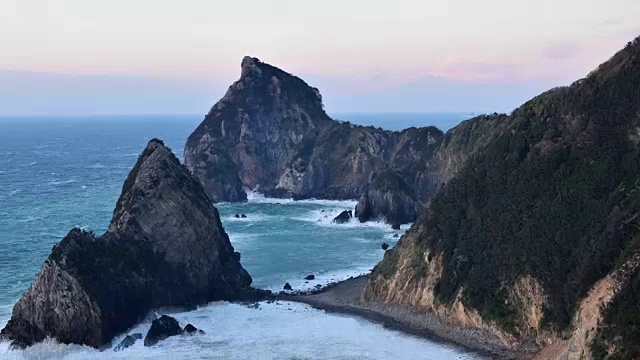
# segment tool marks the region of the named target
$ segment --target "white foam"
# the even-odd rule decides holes
[[[71,180],[64,180],[50,181],[49,184],[53,186],[59,186],[71,184],[77,182],[77,180],[73,179],[69,179]]]
[[[393,230],[390,225],[380,221],[369,221],[362,223],[355,217],[351,218],[347,223],[334,223],[333,219],[343,211],[348,209],[342,208],[340,209],[316,209],[306,213],[298,217],[294,217],[295,220],[307,222],[323,227],[340,228],[344,229],[349,228],[353,229],[356,228],[377,228],[389,233],[393,236],[394,233],[403,233],[413,224],[405,224],[401,225],[400,230]]]
[[[303,291],[316,289],[316,285],[320,285],[323,287],[332,283],[349,279],[351,277],[356,277],[362,275],[369,274],[373,266],[362,266],[358,267],[355,267],[351,269],[332,271],[323,270],[315,273],[310,272],[308,273],[299,273],[291,279],[285,281],[291,285],[294,291],[302,290]],[[276,292],[283,291],[282,286],[284,283],[282,285],[266,287],[267,289]],[[304,277],[311,274],[315,276],[315,280],[304,280]],[[382,257],[382,251],[379,257]]]
[[[246,214],[247,217],[243,218],[241,217],[235,218],[235,214],[222,217],[221,220],[224,222],[261,222],[266,221],[273,220],[280,217],[263,214],[257,213],[250,214]],[[240,211],[238,214],[242,214]]]
[[[252,191],[247,191],[247,198],[248,202],[253,203],[260,203],[279,204],[283,205],[300,204],[313,204],[325,206],[338,206],[348,208],[354,208],[357,203],[357,200],[333,200],[311,199],[294,200],[289,198],[290,199],[274,198],[266,197],[262,194]]]
[[[37,162],[33,161],[35,162],[32,162],[25,164],[20,165],[24,167],[32,166],[37,164]]]
[[[76,345],[65,345],[49,340],[31,347],[26,350],[10,351],[7,342],[0,344],[0,359],[34,359],[49,358],[74,360],[79,359],[262,359],[322,358],[413,359],[419,358],[438,359],[473,359],[477,357],[445,345],[387,330],[382,326],[359,318],[316,310],[305,304],[286,302],[260,303],[257,309],[238,304],[216,302],[189,312],[169,314],[185,326],[188,322],[207,333],[203,335],[170,337],[151,347],[145,347],[142,340],[138,340],[134,345],[119,352],[108,349],[102,352],[88,347]],[[129,333],[146,333],[151,325],[148,320],[130,329]],[[123,338],[124,334],[113,340],[115,346]]]
[[[22,191],[19,189],[15,189],[11,191],[7,194],[10,196],[13,196]]]

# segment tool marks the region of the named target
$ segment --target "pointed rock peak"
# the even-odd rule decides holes
[[[249,56],[245,56],[241,63],[241,77],[245,77],[253,75],[260,76],[262,72],[258,66],[261,63],[259,59]]]
[[[171,167],[177,169],[182,167],[179,161],[168,147],[167,147],[161,139],[153,138],[149,142],[129,174],[123,186],[122,193],[123,194],[130,190],[140,177],[147,183],[154,178],[163,178],[160,173],[170,171]]]

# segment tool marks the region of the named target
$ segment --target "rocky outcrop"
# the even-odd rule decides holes
[[[143,339],[143,335],[140,333],[133,333],[135,334],[128,335],[112,350],[115,352],[121,351],[135,344],[137,340]]]
[[[233,248],[221,224],[218,212],[201,186],[163,143],[155,139],[150,141],[125,181],[108,231],[100,236],[78,229],[72,229],[59,244],[55,245],[34,282],[13,308],[12,317],[1,333],[16,345],[25,347],[49,337],[64,343],[74,343],[100,347],[110,342],[114,336],[124,331],[142,319],[151,308],[163,306],[190,306],[220,299],[232,300],[259,294],[250,288],[251,278],[239,263],[240,256]]]
[[[144,340],[144,346],[152,346],[163,340],[167,339],[168,337],[180,335],[183,332],[180,326],[178,321],[174,318],[163,314],[160,318],[153,320],[152,324]]]
[[[435,193],[462,165],[477,150],[490,140],[495,132],[492,128],[500,123],[501,116],[480,117],[468,121],[445,135],[435,127],[412,128],[399,132],[387,131],[377,128],[360,126],[333,120],[325,113],[320,92],[297,77],[254,58],[244,57],[240,79],[233,84],[222,99],[212,107],[204,120],[190,136],[185,147],[185,164],[200,181],[213,201],[243,201],[247,196],[239,190],[244,187],[274,197],[341,199],[361,199],[361,220],[380,219],[395,225],[414,221],[419,210],[427,206]],[[391,174],[402,174],[402,191],[398,192],[388,185],[390,179],[397,185]]]
[[[413,307],[416,311],[434,314],[451,324],[481,330],[509,348],[539,351],[539,359],[631,359],[640,357],[637,326],[640,302],[639,204],[640,152],[640,37],[587,76],[568,87],[553,89],[525,103],[509,116],[493,115],[490,136],[474,130],[484,127],[485,118],[476,118],[448,132],[433,157],[437,178],[449,178],[409,230],[374,269],[362,295],[362,301]]]
[[[417,218],[417,214],[421,211],[422,205],[415,198],[414,191],[404,180],[401,175],[390,171],[386,171],[376,177],[372,183],[358,201],[355,211],[355,216],[362,222],[373,220],[385,220],[392,225],[392,228],[399,229],[401,224],[412,222]]]
[[[341,224],[348,223],[353,216],[353,214],[351,210],[344,210],[331,221],[334,223]]]

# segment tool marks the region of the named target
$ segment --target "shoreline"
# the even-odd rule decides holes
[[[437,343],[441,343],[456,347],[465,351],[477,354],[484,358],[501,359],[528,359],[535,355],[535,352],[516,351],[505,346],[494,336],[479,329],[470,329],[448,324],[431,313],[419,313],[407,306],[375,303],[362,303],[359,298],[368,279],[369,275],[362,275],[350,279],[330,284],[320,289],[293,293],[279,293],[272,295],[275,300],[303,303],[324,311],[356,316],[382,325],[387,328],[429,340]]]

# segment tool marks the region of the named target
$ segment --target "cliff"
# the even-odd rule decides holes
[[[413,128],[395,132],[332,120],[324,111],[320,92],[299,78],[255,58],[245,57],[242,62],[240,79],[231,85],[224,97],[212,107],[204,120],[188,138],[185,148],[185,164],[200,181],[214,202],[246,200],[245,188],[278,197],[337,199],[360,199],[359,216],[361,221],[376,219],[384,220],[395,226],[414,221],[420,210],[429,204],[432,197],[477,149],[481,148],[493,134],[501,116],[478,117],[445,134],[435,127]],[[401,182],[392,179],[399,174],[403,177]]]
[[[639,320],[638,269],[640,148],[640,39],[636,39],[592,73],[568,87],[553,89],[531,100],[501,119],[495,134],[469,158],[440,157],[457,170],[397,246],[385,254],[383,261],[376,266],[362,296],[364,301],[409,305],[437,314],[455,324],[492,331],[508,346],[545,348],[543,358],[571,359],[584,358],[630,359],[640,357],[637,326]]]
[[[14,306],[11,319],[2,331],[2,335],[12,340],[15,345],[25,347],[50,337],[64,343],[75,343],[98,347],[108,344],[114,336],[124,331],[142,319],[150,309],[162,306],[190,306],[220,299],[230,300],[252,295],[251,278],[240,264],[240,254],[235,252],[221,224],[218,213],[201,186],[163,143],[154,139],[149,142],[125,182],[108,231],[100,236],[78,229],[72,229],[59,244],[55,245],[32,285]]]

